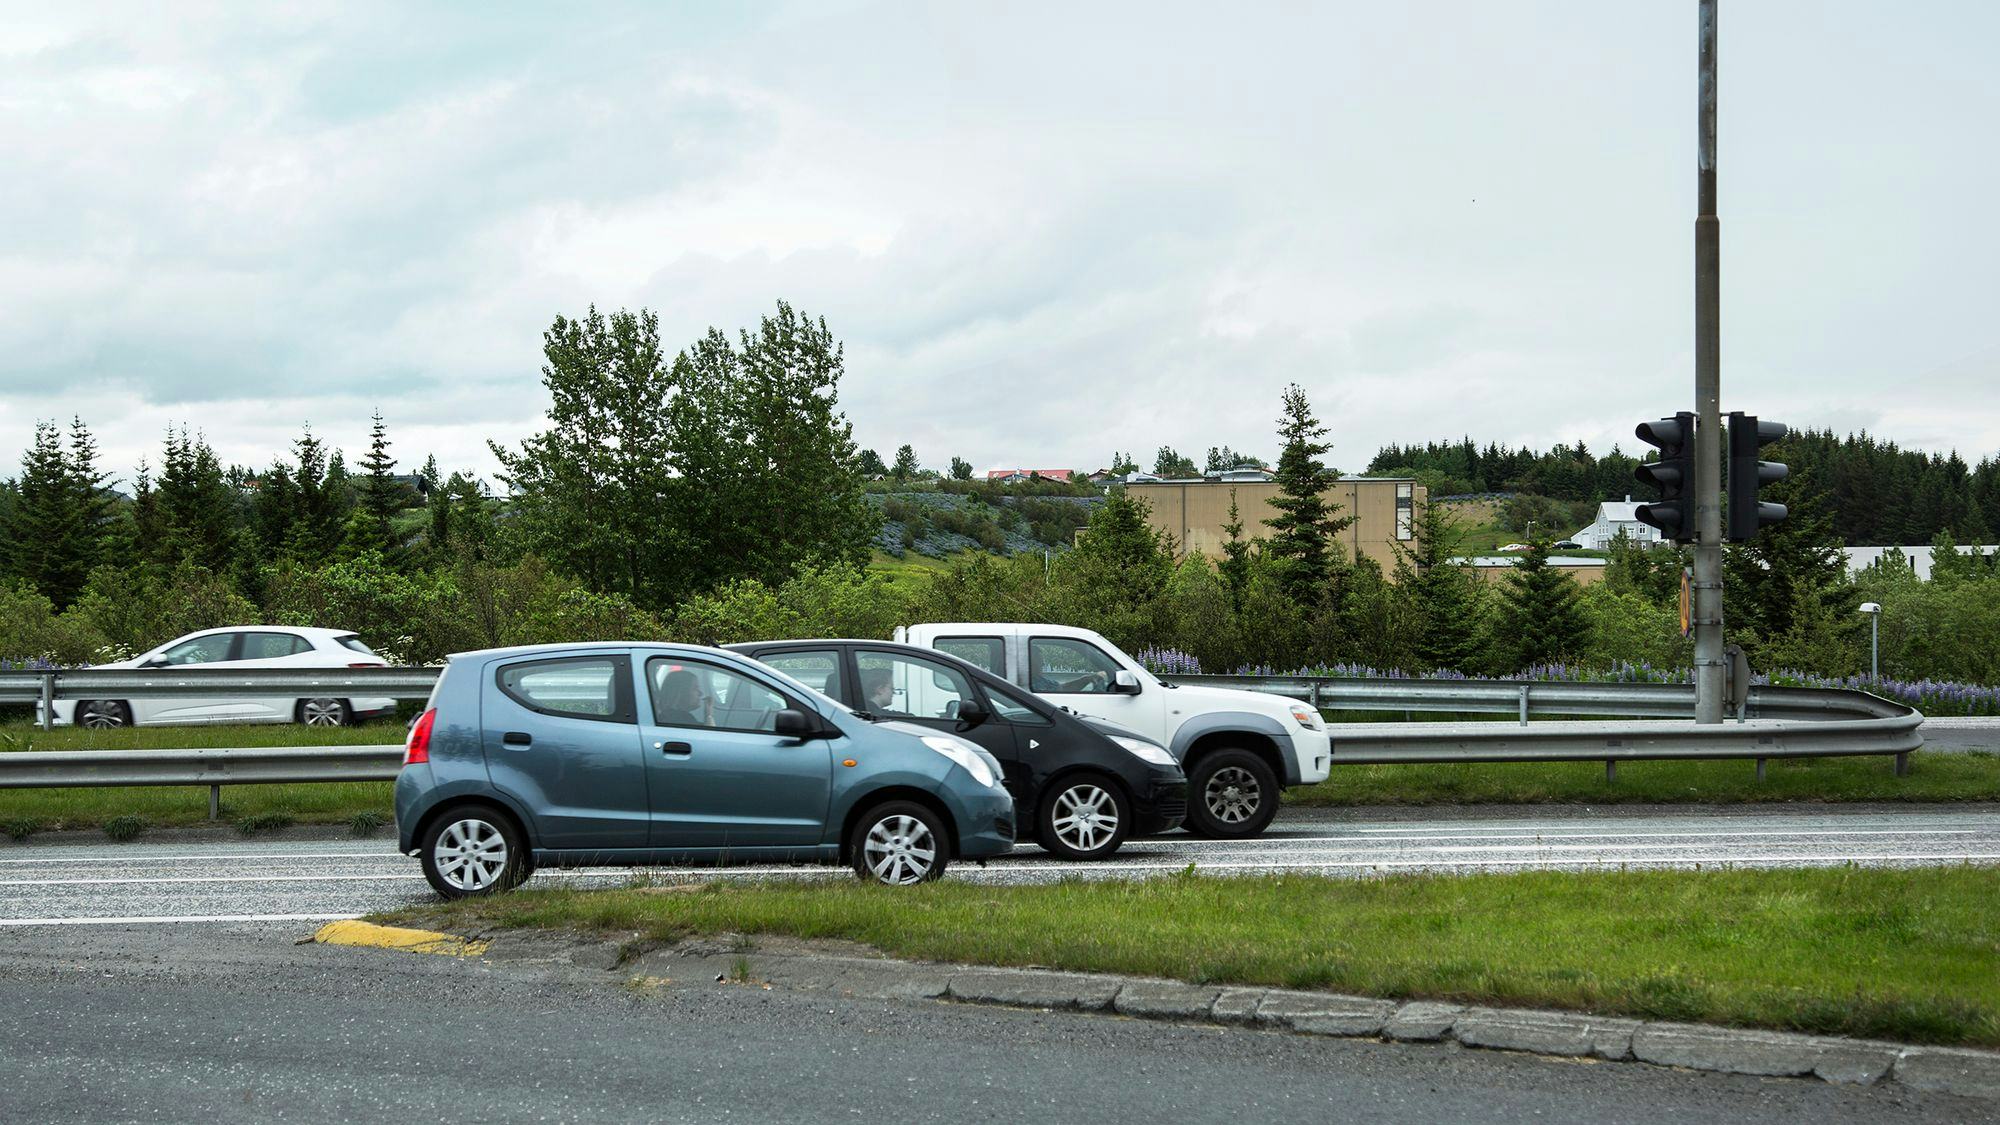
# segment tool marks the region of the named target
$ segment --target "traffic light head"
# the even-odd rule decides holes
[[[1659,448],[1658,460],[1638,465],[1633,474],[1639,481],[1659,490],[1660,502],[1639,505],[1635,513],[1638,519],[1660,530],[1666,538],[1686,542],[1694,538],[1692,493],[1693,463],[1692,451],[1695,428],[1694,414],[1681,411],[1674,416],[1640,424],[1635,431],[1638,438]]]
[[[1783,423],[1760,420],[1754,416],[1738,412],[1729,414],[1729,460],[1727,538],[1739,542],[1753,539],[1760,527],[1784,520],[1788,514],[1785,505],[1758,500],[1759,489],[1764,485],[1784,479],[1789,475],[1789,467],[1782,463],[1761,461],[1758,456],[1761,447],[1789,435],[1789,428]]]

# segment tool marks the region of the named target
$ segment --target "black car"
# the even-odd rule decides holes
[[[1005,786],[1014,798],[1021,834],[1063,859],[1100,859],[1113,853],[1128,836],[1160,833],[1180,825],[1186,814],[1187,784],[1182,770],[1166,749],[1119,725],[1073,714],[963,660],[929,649],[887,642],[858,640],[798,640],[747,643],[725,646],[772,667],[865,715],[934,727],[981,745],[1003,764]]]

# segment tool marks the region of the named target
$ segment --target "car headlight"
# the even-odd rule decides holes
[[[932,735],[921,738],[924,744],[951,760],[981,784],[990,788],[998,788],[998,778],[986,760],[974,746],[962,740],[944,735]]]
[[[1148,763],[1165,766],[1175,766],[1179,764],[1166,749],[1152,742],[1136,738],[1112,735],[1110,739],[1119,745]]]
[[[1319,730],[1323,729],[1322,719],[1318,711],[1305,703],[1292,703],[1289,707],[1290,714],[1302,726],[1309,730]]]

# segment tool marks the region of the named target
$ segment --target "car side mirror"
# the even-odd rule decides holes
[[[969,727],[981,724],[992,718],[992,713],[979,701],[972,699],[964,699],[957,702],[956,706],[955,719]]]
[[[1129,670],[1121,669],[1114,673],[1113,681],[1110,688],[1111,693],[1115,694],[1138,695],[1142,689],[1136,674]]]
[[[774,732],[781,736],[802,740],[810,739],[816,737],[821,733],[821,729],[805,712],[794,709],[784,709],[777,712],[774,718]]]
[[[164,667],[169,663],[163,656],[156,656],[143,661],[139,667],[148,669]]]

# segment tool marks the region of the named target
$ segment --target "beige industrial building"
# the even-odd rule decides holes
[[[1128,494],[1147,503],[1153,528],[1169,536],[1181,553],[1194,552],[1216,559],[1222,558],[1233,490],[1245,539],[1269,538],[1272,530],[1263,523],[1278,514],[1270,502],[1280,491],[1276,482],[1265,479],[1233,479],[1136,481],[1126,485]],[[1412,540],[1416,506],[1427,502],[1427,489],[1410,478],[1349,477],[1336,480],[1323,498],[1355,521],[1338,535],[1349,558],[1367,556],[1389,571],[1396,563],[1393,543]]]

